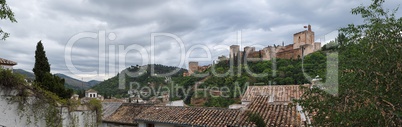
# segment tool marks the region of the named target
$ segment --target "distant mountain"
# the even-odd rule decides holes
[[[86,82],[84,82],[80,80],[73,78],[63,74],[58,73],[54,75],[64,79],[65,79],[65,87],[73,89],[73,90],[88,89],[94,86],[99,84],[101,82],[99,81],[93,80]],[[33,72],[28,71],[21,69],[13,69],[14,73],[18,73],[25,76],[28,80],[32,80],[32,82],[35,78],[35,76]]]
[[[21,69],[13,69],[13,72],[16,73],[23,75],[29,80],[33,81],[35,79],[35,75],[31,72]]]
[[[75,89],[73,90],[85,89],[85,90],[90,88],[94,86],[99,84],[101,82],[99,81],[93,80],[86,82],[84,82],[80,80],[73,78],[63,74],[58,73],[56,74],[55,75],[61,78],[65,79],[65,86],[68,88]]]

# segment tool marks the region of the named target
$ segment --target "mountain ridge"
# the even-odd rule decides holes
[[[87,82],[68,76],[64,74],[58,73],[54,74],[59,77],[64,79],[65,80],[65,84],[63,85],[67,88],[70,88],[74,90],[80,90],[84,89],[85,90],[90,88],[101,83],[101,81],[93,80],[87,81]],[[13,69],[14,73],[17,73],[25,76],[27,80],[33,81],[35,78],[35,76],[33,72],[28,71],[21,69]]]

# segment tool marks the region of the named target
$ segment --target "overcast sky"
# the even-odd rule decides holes
[[[84,80],[98,79],[103,80],[113,76],[122,68],[132,65],[141,65],[149,63],[150,59],[155,57],[155,63],[172,66],[180,66],[180,60],[185,62],[191,59],[182,59],[181,56],[188,56],[192,58],[206,57],[210,54],[213,61],[220,55],[228,55],[228,46],[241,43],[242,47],[255,45],[259,50],[263,46],[293,43],[292,38],[293,34],[305,30],[303,26],[310,24],[316,36],[314,40],[323,42],[333,39],[336,30],[351,23],[360,24],[362,21],[359,16],[351,15],[349,10],[361,4],[368,5],[371,1],[345,0],[228,0],[223,1],[213,0],[174,1],[170,0],[155,1],[151,0],[138,1],[106,0],[31,0],[27,1],[9,0],[7,2],[15,14],[18,23],[11,23],[7,21],[0,21],[2,29],[10,33],[10,37],[5,41],[0,41],[0,57],[14,61],[19,63],[13,68],[18,68],[31,71],[34,65],[34,54],[37,42],[41,39],[51,66],[52,73],[62,73],[77,78],[85,77]],[[392,9],[400,4],[399,0],[387,0],[385,6]],[[211,60],[204,60],[200,64],[210,64]],[[151,39],[151,33],[156,33],[155,39]],[[401,10],[396,14],[401,17]],[[182,68],[186,68],[187,64],[183,64]],[[154,51],[154,57],[149,57]]]

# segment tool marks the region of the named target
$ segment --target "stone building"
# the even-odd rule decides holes
[[[208,69],[211,65],[199,66],[198,62],[192,61],[190,61],[188,67],[188,72],[184,72],[183,75],[184,76],[189,76],[195,73],[196,72],[202,72]]]
[[[314,42],[315,37],[314,33],[311,28],[311,25],[309,25],[304,27],[308,29],[297,33],[296,32],[293,36],[293,44],[290,44],[285,46],[284,44],[276,46],[268,46],[256,52],[255,47],[253,47],[246,46],[243,51],[240,51],[240,46],[238,45],[234,45],[230,46],[230,50],[229,59],[234,61],[234,63],[238,63],[239,62],[243,63],[245,61],[252,61],[271,60],[272,58],[293,59],[297,59],[319,50],[321,47],[321,43],[319,42]]]

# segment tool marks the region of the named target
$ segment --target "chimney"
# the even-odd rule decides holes
[[[308,27],[308,31],[311,31],[311,25],[309,23]]]

